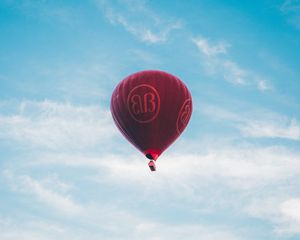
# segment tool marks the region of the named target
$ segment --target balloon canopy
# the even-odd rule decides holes
[[[192,112],[192,98],[190,92],[182,81],[175,76],[165,72],[156,70],[147,70],[135,73],[127,77],[118,84],[113,93],[111,99],[111,111],[115,124],[128,141],[130,142],[146,156],[150,160],[149,167],[154,172],[156,168],[154,163],[164,150],[165,150],[176,140],[186,127],[190,119]]]

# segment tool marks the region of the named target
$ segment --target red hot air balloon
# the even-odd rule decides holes
[[[186,127],[190,119],[192,112],[192,100],[190,92],[182,81],[173,75],[162,71],[154,70],[146,70],[131,75],[127,77],[119,83],[112,94],[111,103],[111,110],[112,116],[116,125],[124,136],[129,141],[147,157],[150,161],[148,165],[152,171],[156,170],[155,162],[164,150],[165,150],[176,140]]]

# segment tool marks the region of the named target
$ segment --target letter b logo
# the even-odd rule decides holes
[[[138,122],[143,123],[147,123],[153,121],[157,116],[159,112],[160,108],[160,98],[158,93],[156,89],[150,85],[146,84],[141,84],[141,85],[134,87],[130,92],[127,99],[127,105],[130,115]]]

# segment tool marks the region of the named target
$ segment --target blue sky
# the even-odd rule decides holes
[[[300,236],[300,57],[300,0],[229,1],[181,1],[93,0],[89,1],[1,0],[0,8],[0,239],[48,240],[57,239],[147,239],[268,240],[280,239],[297,240]],[[180,77],[187,85],[193,96],[194,113],[188,127],[179,139],[158,159],[158,172],[151,173],[143,156],[123,138],[114,125],[109,111],[110,97],[114,88],[126,75],[145,69],[160,69]]]

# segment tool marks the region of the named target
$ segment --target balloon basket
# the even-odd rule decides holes
[[[155,162],[151,160],[148,164],[149,167],[151,171],[156,171],[156,167]]]

